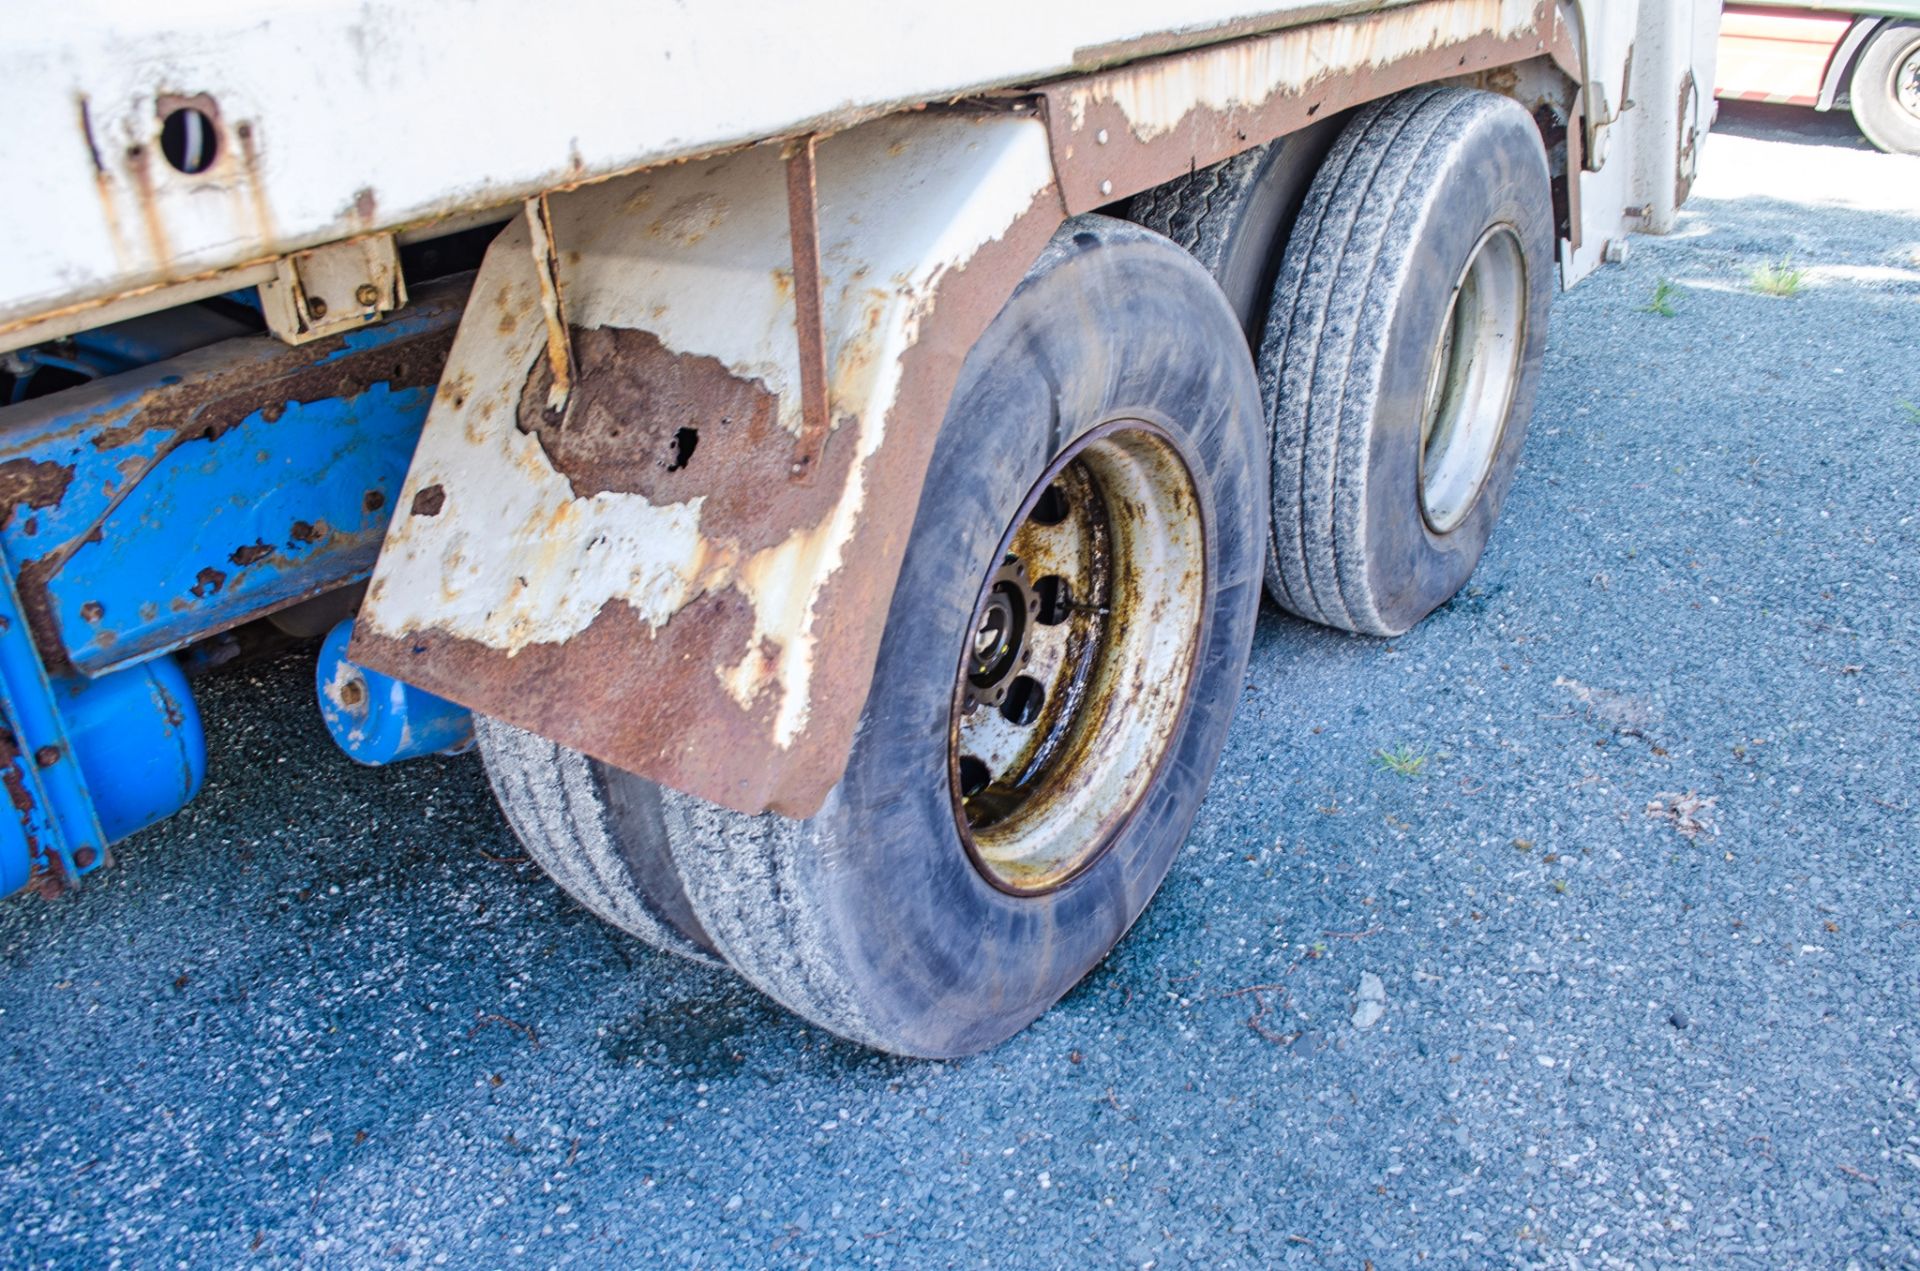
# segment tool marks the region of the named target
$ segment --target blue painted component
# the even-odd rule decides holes
[[[197,793],[205,774],[205,751],[198,711],[171,651],[288,604],[356,582],[371,570],[465,301],[468,279],[448,279],[418,289],[415,304],[384,324],[290,349],[267,336],[242,336],[210,344],[207,323],[182,317],[178,327],[104,329],[34,352],[93,382],[0,409],[0,894],[44,880],[54,888],[104,864],[108,844],[173,813]],[[459,745],[472,735],[467,711],[370,674],[362,761],[381,762]],[[124,366],[187,348],[177,356],[116,374]]]
[[[106,838],[94,809],[82,763],[76,762],[52,686],[39,660],[11,577],[0,570],[0,685],[4,732],[0,737],[0,786],[4,786],[4,814],[0,814],[0,885],[9,892],[27,884],[32,874],[58,869],[70,880],[104,862]]]
[[[86,380],[122,373],[224,340],[259,332],[261,323],[239,316],[229,304],[224,310],[211,304],[193,304],[96,328],[59,340],[19,350],[11,355],[15,371],[10,401],[27,401],[37,387],[34,377],[40,368],[56,368]],[[258,313],[257,299],[252,307]]]
[[[350,619],[337,625],[324,640],[316,672],[316,688],[321,714],[334,740],[353,760],[366,765],[380,765],[435,753],[458,753],[472,744],[473,736],[472,712],[426,691],[350,662],[346,656],[353,625]]]
[[[95,812],[108,843],[118,841],[177,812],[199,792],[206,772],[206,750],[201,720],[185,676],[173,657],[163,657],[95,679],[68,677],[54,681],[56,699],[93,800]]]
[[[381,325],[291,349],[266,336],[235,339],[0,411],[0,548],[17,579],[46,658],[91,676],[132,665],[313,595],[358,581],[371,571],[463,306],[468,280],[450,279],[421,288],[414,304]]]
[[[0,573],[0,713],[0,895],[17,890],[38,874],[64,884],[104,865],[107,845],[179,810],[198,790],[206,772],[204,740],[198,712],[182,672],[170,657],[95,679],[48,677],[34,648],[10,577]]]

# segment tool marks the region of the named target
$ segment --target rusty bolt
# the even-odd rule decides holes
[[[50,744],[39,747],[35,753],[35,759],[39,766],[43,768],[51,767],[61,759],[61,751],[58,746]]]
[[[370,309],[375,307],[379,298],[379,289],[371,282],[361,284],[356,291],[356,300],[363,309]]]
[[[74,852],[73,858],[76,866],[81,869],[86,869],[91,867],[97,859],[98,855],[94,848],[83,845]]]
[[[82,617],[86,622],[97,623],[103,617],[104,609],[102,604],[97,601],[88,601],[83,604],[80,611]]]
[[[322,297],[309,295],[307,299],[307,308],[310,316],[316,319],[324,318],[327,312],[328,307],[326,302]]]

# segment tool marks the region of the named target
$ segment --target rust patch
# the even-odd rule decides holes
[[[13,810],[22,816],[22,825],[30,850],[37,852],[41,850],[36,838],[28,828],[27,818],[36,807],[21,762],[22,756],[16,739],[10,731],[0,731],[0,785],[4,785]]]
[[[576,499],[606,492],[638,494],[657,506],[705,497],[699,530],[704,538],[752,552],[784,542],[794,530],[818,524],[836,504],[851,462],[852,446],[827,444],[813,482],[791,481],[795,437],[779,423],[778,399],[761,381],[737,377],[715,358],[671,352],[651,333],[626,328],[570,329],[579,375],[564,415],[545,409],[552,373],[545,358],[536,361],[519,400],[518,428],[537,437],[554,469],[568,479]]]
[[[154,266],[164,275],[172,276],[170,243],[157,204],[151,168],[151,148],[137,144],[128,148],[126,153],[142,224],[145,230]]]
[[[272,244],[276,238],[275,225],[266,188],[260,176],[260,157],[255,129],[251,121],[241,120],[235,126],[235,135],[240,153],[240,163],[249,189],[252,214],[259,243]]]
[[[18,508],[22,506],[42,510],[58,506],[65,497],[74,475],[72,467],[49,461],[19,458],[0,463],[0,530],[9,527]]]
[[[445,491],[441,484],[435,483],[417,491],[411,504],[411,514],[415,516],[433,517],[439,515],[445,505]]]
[[[90,623],[98,623],[104,616],[104,607],[102,603],[96,600],[85,602],[81,607],[80,612],[82,619]]]
[[[1069,215],[1097,209],[1306,126],[1315,119],[1424,84],[1508,66],[1545,52],[1563,67],[1572,50],[1558,33],[1552,8],[1540,4],[1534,12],[1534,29],[1509,38],[1490,33],[1408,54],[1386,65],[1328,71],[1298,87],[1279,87],[1259,101],[1233,102],[1222,109],[1197,103],[1171,127],[1145,141],[1137,136],[1126,110],[1113,98],[1120,82],[1163,77],[1176,84],[1191,66],[1203,66],[1208,58],[1259,64],[1260,44],[1303,28],[1177,53],[1115,70],[1056,82],[1039,89],[1055,164]]]
[[[237,548],[230,556],[230,561],[237,566],[245,568],[272,555],[274,549],[262,541],[256,541],[255,543]]]
[[[722,756],[738,757],[739,751],[709,750],[723,736],[740,745],[771,734],[775,693],[763,692],[747,710],[718,689],[709,666],[736,663],[748,654],[753,630],[752,606],[737,590],[730,588],[692,602],[656,631],[625,603],[608,604],[587,628],[563,644],[530,644],[513,658],[515,679],[539,689],[514,696],[511,718],[517,724],[612,763],[641,772],[670,773],[713,767]],[[497,711],[501,652],[433,629],[403,638],[386,637],[358,626],[348,655],[359,664],[386,668],[403,679],[460,703]],[[725,791],[703,783],[705,796],[734,807],[762,804],[772,765],[733,763]]]
[[[363,510],[369,513],[377,512],[384,507],[386,499],[384,493],[378,489],[371,489],[365,492],[362,502]]]
[[[70,667],[47,594],[47,584],[83,544],[101,540],[103,524],[150,473],[185,443],[216,440],[256,413],[271,419],[289,405],[360,395],[379,382],[395,390],[436,386],[458,326],[451,322],[364,353],[338,356],[346,347],[344,337],[325,338],[290,350],[273,343],[274,355],[239,365],[203,380],[155,387],[113,413],[111,422],[85,433],[86,443],[98,451],[118,450],[140,443],[156,433],[171,434],[117,465],[120,480],[105,508],[88,528],[18,567],[21,604],[49,670],[60,672]],[[56,475],[32,472],[33,461],[14,460],[0,465],[0,499],[12,488],[50,494]],[[421,302],[420,311],[442,306],[457,313],[464,303],[464,287],[457,285]],[[273,338],[261,336],[263,349]]]
[[[189,589],[194,596],[204,598],[217,594],[224,585],[228,574],[209,565],[198,572],[195,585]]]
[[[344,336],[329,337],[287,350],[286,356],[268,359],[206,382],[166,386],[153,390],[116,426],[93,433],[88,442],[97,450],[117,449],[141,441],[154,432],[174,432],[177,440],[215,440],[256,413],[275,423],[287,406],[358,395],[381,381],[394,390],[436,386],[455,333],[451,327],[399,340],[365,356],[338,356],[348,348]]]
[[[29,854],[30,874],[26,890],[50,900],[59,896],[64,889],[64,874],[55,857],[40,840],[33,827],[33,817],[36,807],[17,739],[10,730],[0,729],[0,786],[4,788]]]
[[[323,540],[331,533],[324,522],[316,524],[302,520],[294,522],[290,528],[289,547],[301,544],[313,544]]]

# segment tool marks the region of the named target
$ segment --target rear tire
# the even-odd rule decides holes
[[[1067,223],[968,356],[936,445],[846,773],[812,819],[742,816],[688,799],[665,805],[666,840],[702,925],[737,971],[791,1010],[828,1030],[880,1049],[922,1057],[954,1057],[990,1047],[1027,1025],[1083,977],[1137,919],[1165,875],[1201,803],[1240,691],[1258,605],[1263,545],[1264,461],[1257,388],[1240,329],[1214,284],[1186,253],[1156,234],[1110,218],[1086,216]],[[1017,702],[994,679],[993,598],[1026,588],[1012,547],[1031,525],[1058,526],[1048,493],[1072,479],[1076,491],[1105,489],[1116,592],[1075,597],[1096,651],[1176,650],[1167,666],[1095,663],[1083,696],[1048,693],[1083,741],[978,781],[966,776],[976,711],[1015,718]],[[1192,513],[1161,541],[1127,529],[1148,496],[1124,484],[1131,466],[1173,476],[1167,506]],[[1107,792],[1086,807],[1074,800],[1083,788]],[[999,821],[979,811],[990,792]]]
[[[1211,273],[1238,317],[1252,347],[1259,343],[1286,240],[1313,178],[1339,132],[1342,122],[1337,115],[1137,195],[1128,206],[1128,218],[1163,234],[1188,250]]]
[[[1299,616],[1345,630],[1388,636],[1403,633],[1458,591],[1477,565],[1510,485],[1537,387],[1551,293],[1554,222],[1545,150],[1532,120],[1517,102],[1491,93],[1444,88],[1415,90],[1368,106],[1350,121],[1317,174],[1286,249],[1258,359],[1271,428],[1273,545],[1269,557],[1269,590],[1279,604]]]
[[[1854,65],[1848,88],[1851,110],[1861,132],[1880,150],[1891,153],[1920,154],[1920,22],[1894,22],[1881,27],[1868,41]]]
[[[633,778],[596,760],[531,733],[491,719],[476,717],[476,739],[496,800],[521,844],[559,887],[595,915],[658,949],[708,965],[723,965],[711,941],[697,920],[664,845],[663,808],[667,800],[685,797]]]

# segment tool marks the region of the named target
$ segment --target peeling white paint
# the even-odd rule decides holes
[[[1327,76],[1387,66],[1410,56],[1489,34],[1505,38],[1531,30],[1539,11],[1535,0],[1428,0],[1364,18],[1314,24],[1224,46],[1204,55],[1172,59],[1164,64],[1146,63],[1096,76],[1069,97],[1069,115],[1075,130],[1084,126],[1088,110],[1107,101],[1120,106],[1136,139],[1146,143],[1172,131],[1194,110],[1226,111],[1256,107],[1278,94],[1300,90]]]
[[[736,587],[752,605],[753,631],[745,659],[714,674],[743,708],[776,691],[774,741],[788,747],[807,723],[820,594],[839,567],[864,505],[870,463],[880,448],[902,371],[941,278],[1006,232],[1053,180],[1044,127],[1033,118],[924,116],[885,120],[822,141],[817,157],[834,446],[855,446],[845,483],[822,522],[744,558],[700,534],[701,500],[657,506],[638,494],[604,493],[577,499],[538,441],[515,427],[518,396],[545,343],[525,223],[508,227],[478,279],[360,618],[363,627],[389,637],[434,628],[511,654],[575,637],[611,603],[626,603],[654,629],[701,595]],[[767,147],[595,186],[549,200],[569,323],[649,330],[672,352],[716,358],[738,377],[756,379],[777,396],[781,424],[799,430],[798,369],[783,168],[776,149]],[[445,494],[439,515],[409,515],[415,494],[437,484]]]

